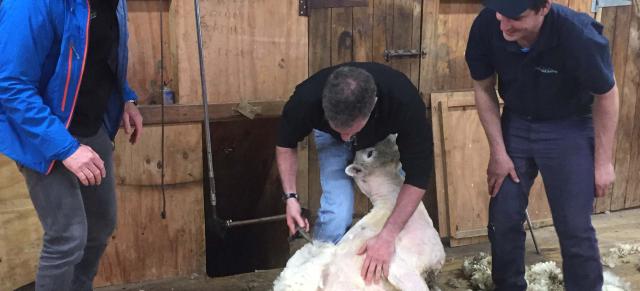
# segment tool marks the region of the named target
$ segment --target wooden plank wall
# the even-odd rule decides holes
[[[165,127],[164,144],[166,220],[161,218],[163,199],[161,184],[162,152],[160,146],[162,139],[161,128],[157,126],[145,128],[143,137],[136,146],[129,144],[126,134],[120,133],[116,139],[116,149],[114,158],[117,189],[118,215],[118,224],[102,259],[95,285],[100,286],[165,278],[185,277],[195,273],[204,273],[204,211],[202,175],[202,144],[201,125],[193,125],[169,125]]]
[[[118,214],[118,224],[101,262],[96,282],[98,286],[184,276],[204,272],[204,211],[202,175],[201,126],[197,124],[166,126],[163,138],[160,126],[145,127],[142,139],[132,147],[122,131],[115,140],[116,148],[114,157],[117,188]],[[194,43],[184,44],[178,37],[194,36],[194,32],[186,33],[185,29],[191,29],[185,23],[196,23],[192,13],[185,19],[178,18],[185,9],[180,10],[188,1],[157,0],[146,1],[128,1],[129,13],[128,21],[130,30],[128,79],[131,86],[139,96],[139,104],[160,104],[162,86],[166,85],[179,93],[180,87],[178,69],[178,49],[188,45],[196,49]],[[166,220],[160,217],[163,201],[161,182],[162,154],[160,145],[164,137]]]
[[[616,180],[612,192],[602,199],[598,200],[596,211],[617,210],[640,206],[640,102],[636,102],[640,94],[640,10],[638,1],[633,1],[633,6],[606,8],[602,10],[602,22],[606,28],[605,32],[610,41],[617,83],[620,96],[620,117],[617,134],[617,141],[615,153],[615,160]]]
[[[403,72],[417,85],[418,79],[419,58],[409,59],[394,59],[389,62],[384,61],[384,49],[416,49],[420,47],[421,0],[369,0],[369,7],[361,7],[312,9],[309,18],[309,73],[312,74],[323,68],[351,61],[373,61],[387,64]]]
[[[187,124],[183,125],[168,125],[165,129],[165,190],[168,219],[161,219],[162,193],[160,186],[160,154],[161,128],[157,126],[145,128],[142,144],[131,147],[121,135],[116,142],[116,172],[118,185],[119,219],[117,229],[101,263],[101,267],[96,283],[102,285],[185,276],[195,273],[204,273],[204,211],[202,171],[202,133],[200,125]],[[272,0],[212,1],[201,1],[201,20],[209,104],[236,103],[244,101],[262,101],[280,103],[286,100],[296,84],[306,78],[308,65],[307,18],[297,16],[297,2]],[[161,90],[164,83],[176,92],[176,103],[186,105],[201,105],[200,77],[193,1],[151,0],[131,0],[129,4],[130,49],[129,82],[139,95],[141,104],[156,104],[161,102]],[[299,172],[299,184],[306,185],[306,167]],[[306,157],[305,143],[301,143],[301,155]]]
[[[260,0],[218,0],[214,1],[201,1],[201,21],[209,104],[236,103],[243,101],[266,101],[287,100],[293,87],[307,76],[308,62],[308,30],[307,17],[298,17],[298,4],[294,1]],[[140,95],[142,104],[159,104],[163,82],[175,91],[177,104],[201,104],[200,77],[193,1],[153,0],[133,0],[129,1],[130,47],[129,81],[133,89]]]
[[[28,193],[24,180],[15,163],[4,155],[0,155],[0,290],[12,290],[27,284],[34,280],[41,248],[43,232],[42,228]]]
[[[307,77],[308,64],[307,18],[298,16],[298,3],[294,1],[268,0],[218,0],[214,1],[201,1],[202,32],[204,40],[205,65],[210,103],[230,103],[244,101],[271,101],[288,99],[294,86]],[[185,100],[188,96],[183,96],[183,103],[198,103],[201,99]],[[193,67],[191,73],[198,73]],[[192,15],[186,19],[193,19]]]
[[[420,70],[424,70],[426,87],[420,89],[427,93],[443,91],[464,90],[472,87],[471,80],[464,57],[469,30],[474,19],[477,14],[483,7],[481,3],[477,1],[440,1],[436,15],[437,22],[434,24],[432,19],[422,19],[437,27],[431,39],[424,42],[434,42],[430,46],[431,50],[427,51],[427,57],[434,59],[429,61],[432,67],[424,66]]]
[[[168,0],[135,0],[127,2],[129,13],[129,55],[128,78],[131,87],[140,97],[139,104],[159,104],[161,100],[161,91],[164,82],[171,88],[176,88],[175,77],[177,72],[172,64],[174,55],[169,49],[169,35],[170,31],[169,10],[174,1]]]

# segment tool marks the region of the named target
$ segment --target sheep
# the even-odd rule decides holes
[[[332,246],[316,242],[306,245],[293,256],[274,284],[274,291],[288,290],[430,290],[423,277],[434,279],[444,263],[445,255],[443,246],[424,205],[420,204],[396,239],[396,252],[391,259],[388,280],[384,280],[379,284],[366,285],[360,274],[364,257],[356,254],[367,240],[378,234],[394,208],[396,199],[404,180],[400,172],[399,155],[394,134],[373,147],[361,150],[355,154],[354,162],[345,169],[346,174],[353,177],[361,191],[372,201],[373,209],[354,225],[350,229],[336,245]],[[313,272],[313,274],[301,274],[305,271]],[[311,253],[323,255],[310,256]]]
[[[286,266],[274,282],[274,291],[290,291],[323,290],[322,274],[324,270],[334,257],[336,247],[333,243],[314,240],[312,243],[307,243],[294,254],[288,261]]]

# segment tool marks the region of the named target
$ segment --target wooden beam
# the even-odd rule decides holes
[[[164,124],[173,124],[201,122],[204,118],[203,108],[202,105],[172,105],[164,105]],[[245,117],[235,110],[239,103],[230,103],[228,104],[209,104],[209,120],[214,121],[244,119]],[[260,113],[256,114],[256,118],[269,118],[280,117],[285,101],[266,101],[262,102],[253,102],[249,104],[260,108]],[[162,123],[162,110],[161,105],[140,105],[139,109],[143,117],[143,121],[145,125],[157,125]]]

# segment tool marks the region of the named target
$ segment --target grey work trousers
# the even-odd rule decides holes
[[[99,261],[114,230],[116,221],[115,183],[113,169],[113,145],[104,128],[101,128],[97,134],[89,138],[76,137],[80,143],[91,147],[101,158],[104,162],[107,175],[98,186],[83,186],[74,174],[67,169],[61,162],[56,162],[49,175],[44,175],[23,167],[19,167],[26,181],[30,196],[44,230],[43,244],[36,279],[36,291],[92,290],[93,280],[97,272]]]

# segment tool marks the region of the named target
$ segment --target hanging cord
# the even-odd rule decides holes
[[[161,54],[160,61],[160,70],[161,80],[160,84],[161,114],[161,185],[162,203],[161,218],[166,220],[166,204],[165,181],[165,152],[164,147],[165,135],[164,108],[165,104],[164,91],[165,84],[164,73],[164,37],[163,24],[164,4],[164,0],[160,0],[160,37],[161,45],[160,50]]]

